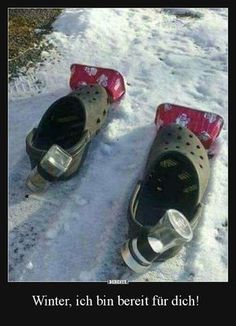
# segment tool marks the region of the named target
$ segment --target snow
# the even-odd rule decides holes
[[[17,282],[43,281],[90,282],[123,279],[133,282],[228,282],[228,101],[228,10],[223,8],[95,8],[77,9],[71,8],[64,10],[54,23],[52,32],[46,39],[57,48],[50,52],[43,53],[44,64],[32,69],[9,84],[9,280]],[[204,202],[204,214],[191,242],[175,257],[161,264],[154,264],[147,273],[140,275],[130,272],[121,260],[120,249],[128,234],[127,209],[132,191],[144,168],[148,152],[156,133],[154,122],[156,107],[163,102],[175,103],[214,112],[223,116],[225,123],[217,146],[217,156],[211,160],[211,179]],[[116,69],[125,76],[127,92],[123,100],[110,108],[107,124],[93,141],[79,175],[68,181],[54,184],[43,194],[30,193],[24,183],[31,168],[25,149],[25,138],[29,130],[38,123],[42,115],[52,102],[70,92],[69,86],[70,66],[73,62]]]

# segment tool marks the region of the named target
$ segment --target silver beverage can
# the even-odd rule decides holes
[[[26,181],[26,184],[29,189],[34,192],[41,192],[46,190],[49,186],[49,181],[45,180],[38,172],[37,165],[30,173]]]
[[[48,173],[54,177],[58,177],[65,173],[69,167],[72,161],[72,156],[69,154],[59,146],[57,145],[53,145],[44,156],[41,161],[40,164],[41,168],[42,168]]]
[[[70,155],[59,146],[54,144],[43,157],[40,162],[38,167],[35,167],[31,172],[27,179],[26,184],[31,191],[36,192],[45,191],[49,186],[50,182],[43,177],[39,172],[39,169],[40,168],[53,177],[56,178],[60,177],[64,173],[66,172],[70,165],[72,161],[72,156]]]

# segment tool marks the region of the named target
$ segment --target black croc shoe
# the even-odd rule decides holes
[[[77,173],[85,157],[90,143],[94,136],[98,133],[105,121],[108,113],[109,103],[107,92],[103,87],[97,84],[91,85],[84,85],[67,95],[59,99],[50,106],[43,116],[38,126],[31,131],[26,138],[26,151],[30,159],[32,171],[27,180],[27,184],[30,189],[34,191],[41,191],[46,189],[49,182],[57,180],[65,180],[70,178]]]
[[[142,180],[137,183],[131,199],[128,212],[129,230],[129,235],[130,239],[123,245],[121,252],[123,258],[126,263],[133,271],[142,273],[146,271],[154,261],[163,261],[176,255],[183,246],[192,239],[192,233],[198,223],[202,210],[201,202],[208,184],[210,168],[209,167],[209,161],[206,150],[198,138],[188,129],[175,124],[170,124],[159,129],[156,136],[149,153],[146,166]]]

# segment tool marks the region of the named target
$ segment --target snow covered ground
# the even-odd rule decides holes
[[[195,282],[228,281],[228,97],[228,38],[228,9],[140,8],[100,8],[72,9],[64,10],[55,22],[53,32],[46,37],[58,50],[44,55],[45,63],[9,84],[9,280],[18,282],[39,281],[93,282],[120,279],[132,282],[148,281],[161,282]],[[175,257],[159,265],[153,265],[150,271],[142,275],[133,274],[124,266],[120,254],[120,247],[127,238],[128,224],[126,214],[130,195],[144,167],[148,151],[155,135],[154,117],[157,105],[163,102],[176,103],[218,113],[223,116],[225,123],[221,134],[218,155],[211,161],[211,180],[205,202],[204,216],[191,242]],[[121,104],[112,106],[107,124],[92,143],[87,157],[79,175],[68,181],[51,185],[48,191],[41,195],[29,193],[25,185],[25,181],[30,170],[30,165],[25,149],[25,138],[29,130],[38,123],[42,115],[52,102],[70,91],[68,84],[72,62],[116,69],[125,76],[127,92]]]

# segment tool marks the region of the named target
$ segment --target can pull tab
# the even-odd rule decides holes
[[[53,181],[57,179],[65,173],[68,169],[72,161],[72,156],[69,154],[58,145],[53,145],[47,152],[43,157],[38,165],[31,172],[28,177],[26,181],[26,185],[27,185],[29,189],[35,192],[45,191],[48,187],[51,181]]]
[[[138,238],[130,239],[122,246],[121,253],[123,259],[130,269],[138,273],[142,273],[146,271],[151,265],[154,260],[160,255],[169,249],[174,247],[183,245],[187,242],[191,241],[193,235],[191,226],[186,217],[181,213],[177,210],[173,209],[169,209],[159,221],[151,230],[148,234],[144,234],[137,237]]]

